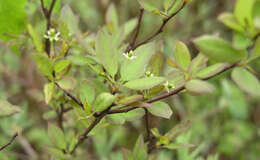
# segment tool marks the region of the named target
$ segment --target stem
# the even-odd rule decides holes
[[[0,151],[1,151],[13,143],[15,139],[18,135],[18,133],[15,133],[9,141],[8,143],[0,147]]]

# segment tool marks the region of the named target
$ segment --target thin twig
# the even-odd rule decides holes
[[[149,122],[149,113],[147,108],[144,108],[145,112],[145,119],[144,117],[145,121],[145,125],[147,136],[147,141],[150,141],[151,137],[150,127]]]
[[[8,143],[0,147],[0,151],[1,151],[13,143],[15,139],[18,135],[18,133],[15,133],[12,137]]]
[[[182,6],[174,13],[172,15],[167,18],[163,20],[163,22],[158,30],[153,34],[149,37],[143,41],[139,43],[132,47],[132,50],[134,50],[140,46],[145,44],[149,42],[154,38],[160,34],[161,33],[162,33],[164,28],[168,22],[170,20],[178,14],[185,6],[187,2],[183,2]]]
[[[129,52],[134,47],[138,37],[140,31],[141,25],[142,20],[144,12],[144,11],[143,7],[141,10],[140,8],[140,14],[138,19],[138,23],[135,34],[131,42],[127,48],[126,52]]]
[[[60,110],[57,111],[58,117],[58,126],[63,130],[64,130],[63,123],[64,107],[64,106],[62,103],[60,106]]]

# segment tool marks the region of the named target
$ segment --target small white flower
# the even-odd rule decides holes
[[[165,81],[167,82],[163,84],[165,88],[165,89],[169,94],[170,90],[170,89],[175,88],[173,84],[172,84],[167,81]]]
[[[50,28],[44,36],[44,38],[48,39],[52,42],[55,41],[59,41],[60,40],[59,35],[60,37],[60,32],[56,31],[56,29],[52,28],[51,29]]]
[[[146,71],[145,74],[146,77],[154,77],[154,74],[152,72],[148,71]]]
[[[134,55],[133,51],[131,51],[127,53],[123,53],[123,54],[127,59],[132,60],[137,58],[138,57]]]

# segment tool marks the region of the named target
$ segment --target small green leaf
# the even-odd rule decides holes
[[[109,93],[103,92],[105,93],[102,93],[99,95],[97,97],[94,104],[95,108],[94,109],[95,112],[99,112],[104,110],[111,106],[115,100],[116,97],[113,95]]]
[[[210,77],[216,74],[222,70],[228,65],[224,63],[217,63],[215,64],[210,66],[201,70],[201,71],[196,74],[196,77],[202,79]]]
[[[179,67],[184,70],[187,70],[190,64],[191,60],[190,53],[187,47],[183,42],[179,41],[176,42],[174,57],[175,61],[178,66]]]
[[[200,53],[192,60],[189,70],[189,74],[191,75],[195,75],[202,69],[206,67],[208,60],[208,58],[202,54]]]
[[[207,93],[211,93],[215,91],[214,85],[213,87],[211,84],[210,84],[204,81],[200,80],[192,80],[188,81],[185,85],[185,88],[191,93],[195,95],[203,94]]]
[[[235,16],[231,13],[222,13],[218,18],[219,22],[220,21],[228,27],[238,32],[243,32],[241,33],[245,32],[245,30],[242,25],[240,25]]]
[[[136,160],[143,160],[147,159],[148,155],[147,154],[147,147],[145,143],[144,142],[143,136],[141,135],[140,135],[136,142],[133,152],[134,155]]]
[[[95,90],[90,83],[91,82],[85,81],[83,81],[80,85],[80,99],[84,106],[86,112],[87,111],[89,114],[91,110],[91,105],[92,105],[95,99]]]
[[[131,33],[133,32],[136,27],[138,23],[138,19],[136,18],[132,18],[134,19],[131,19],[125,23],[123,27],[124,27],[124,32],[125,38]]]
[[[228,62],[232,63],[237,62],[241,60],[247,56],[247,55],[246,51],[242,50],[238,50],[234,49],[230,43],[220,38],[219,37],[206,35],[198,38],[194,40],[194,42],[197,48],[204,54],[211,59],[216,61],[219,62]]]
[[[123,85],[126,87],[130,89],[137,90],[145,90],[150,89],[161,84],[165,81],[165,78],[161,77],[146,77],[148,78],[144,78],[130,81]]]
[[[173,112],[172,111],[170,107],[167,103],[161,102],[155,102],[154,104],[153,102],[151,107],[147,107],[148,110],[152,115],[168,119],[170,119],[171,116]]]
[[[44,85],[44,87],[45,102],[47,104],[49,104],[49,103],[53,97],[53,95],[55,91],[55,86],[54,82],[51,82]]]
[[[37,67],[42,74],[49,77],[50,78],[54,77],[53,76],[52,71],[53,73],[53,66],[52,61],[46,56],[48,55],[43,54],[39,54],[37,53],[33,55],[34,60],[37,66]]]
[[[106,15],[106,22],[110,30],[111,32],[112,30],[112,33],[118,29],[119,25],[118,20],[118,16],[115,5],[112,2],[108,8]]]
[[[126,97],[122,99],[121,99],[116,103],[124,105],[129,105],[129,104],[137,102],[138,100],[142,100],[143,98],[143,96],[141,95],[134,95],[132,96]]]
[[[238,49],[239,50],[247,49],[249,46],[253,44],[252,40],[245,35],[244,34],[235,32],[233,35],[233,41],[232,43],[234,48]]]
[[[164,4],[164,9],[166,13],[173,7],[176,0],[164,0],[163,6]]]
[[[0,118],[8,117],[18,113],[22,111],[21,110],[20,107],[10,104],[9,102],[3,99],[0,99]]]
[[[36,48],[38,52],[42,53],[44,50],[43,44],[41,39],[37,32],[36,32],[32,26],[33,25],[28,24],[27,27],[27,29],[29,33]]]
[[[62,60],[58,62],[54,65],[54,71],[57,73],[61,72],[68,68],[70,66],[71,62],[70,60]]]
[[[256,0],[237,0],[234,12],[235,16],[241,25],[246,26],[248,23],[251,26],[253,26],[253,17],[252,12],[253,14],[253,8],[255,1]]]
[[[168,137],[172,140],[174,140],[179,136],[188,130],[190,126],[190,121],[186,121],[177,125],[164,135],[167,137]]]
[[[258,37],[255,43],[255,44],[252,56],[249,58],[249,61],[251,61],[255,59],[260,57],[260,37]]]
[[[61,10],[60,17],[61,21],[64,22],[69,30],[69,36],[71,36],[77,33],[78,31],[79,33],[79,18],[76,16],[74,14],[72,10],[69,5],[65,5]]]
[[[151,2],[152,1],[146,0],[138,0],[138,1],[142,8],[143,8],[147,11],[152,12],[156,10],[159,10],[154,6],[153,5]]]
[[[60,149],[62,149],[66,150],[66,140],[64,134],[62,130],[56,126],[51,124],[49,124],[48,127],[48,135],[50,139],[53,144],[54,145]]]
[[[76,65],[80,65],[81,66],[89,64],[95,64],[95,61],[94,61],[89,57],[81,55],[72,55],[67,57],[69,58],[67,59],[71,60],[72,63]]]
[[[133,54],[136,56],[136,59],[129,60],[124,57],[124,60],[120,70],[121,80],[126,81],[137,79],[145,74],[145,69],[149,62],[152,56],[155,52],[155,44],[153,43],[148,43],[136,49]]]
[[[191,144],[184,144],[173,143],[169,144],[162,147],[165,148],[172,150],[180,149],[189,148],[195,147],[195,145]]]
[[[72,77],[65,77],[60,80],[56,82],[58,83],[58,84],[62,89],[67,90],[73,90],[74,89],[76,84],[76,80]]]
[[[161,136],[161,135],[158,129],[156,128],[152,128],[151,131],[152,134],[157,138]]]
[[[240,88],[244,91],[248,93],[253,96],[259,97],[260,95],[260,83],[258,79],[252,74],[245,69],[238,67],[239,68],[235,68],[232,72],[232,78],[239,87]]]
[[[149,63],[150,72],[156,76],[160,76],[161,73],[163,68],[164,58],[162,53],[161,52],[157,52],[157,53],[153,55]]]

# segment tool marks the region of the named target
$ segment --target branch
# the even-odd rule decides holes
[[[8,143],[0,147],[0,151],[1,151],[13,143],[13,142],[18,135],[18,133],[15,133]]]
[[[151,139],[151,135],[149,121],[149,113],[147,108],[144,108],[145,112],[145,124],[147,135],[147,141],[150,141]]]
[[[130,52],[128,51],[132,50],[136,43],[136,41],[138,37],[140,31],[141,25],[142,20],[144,12],[144,11],[143,7],[141,10],[140,8],[140,14],[138,19],[138,23],[135,34],[131,42],[128,47],[127,46],[126,52]]]
[[[130,49],[134,50],[140,46],[145,44],[149,42],[154,38],[160,34],[161,33],[162,33],[164,28],[168,22],[170,20],[174,17],[184,8],[187,3],[185,0],[182,5],[177,11],[167,18],[163,20],[163,22],[158,30],[153,34],[149,37],[143,41],[137,44]]]

